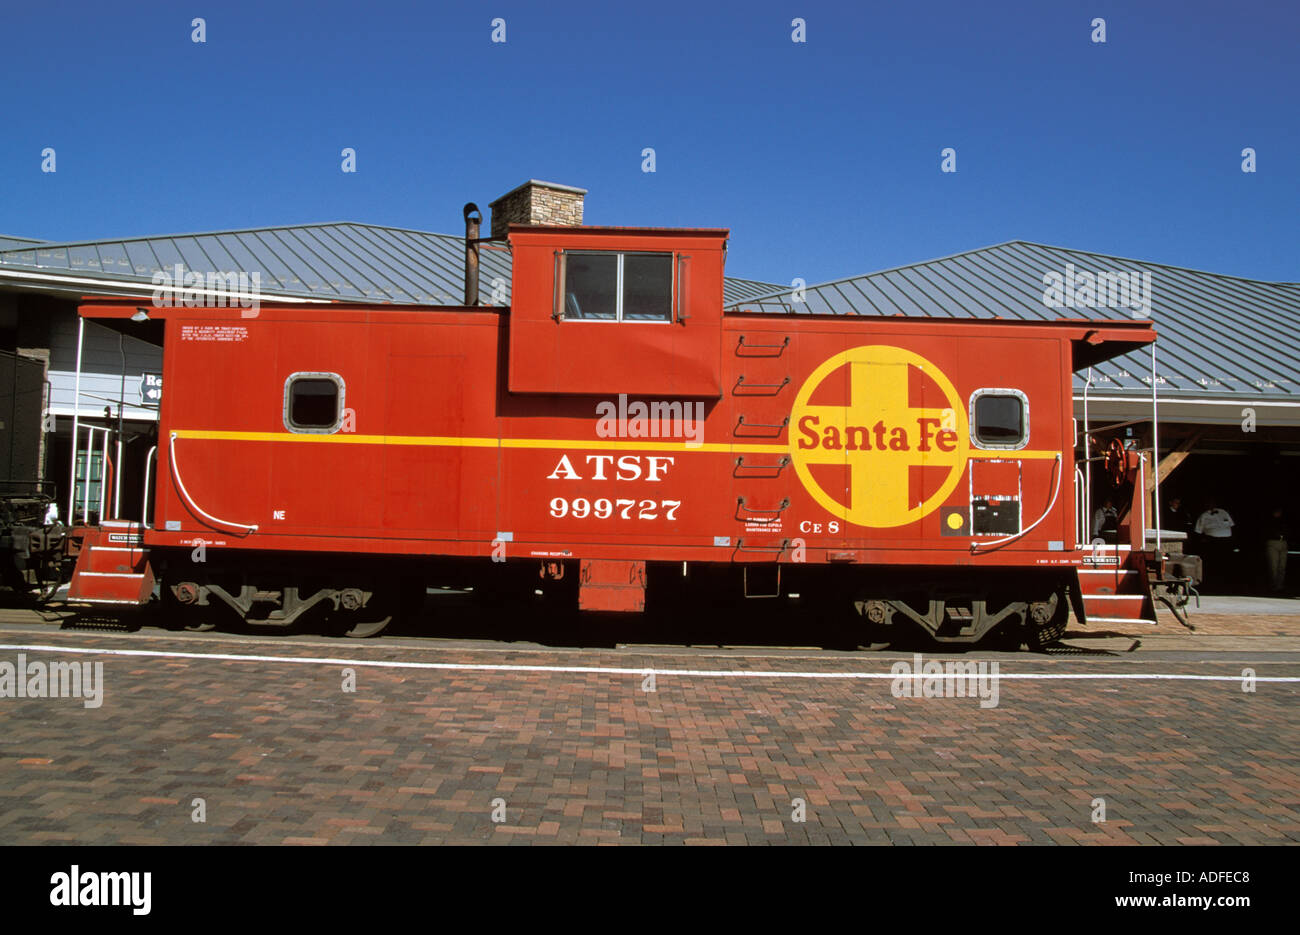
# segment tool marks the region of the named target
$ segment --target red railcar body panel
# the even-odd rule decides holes
[[[1116,355],[1155,338],[1147,323],[1027,322],[720,314],[721,260],[713,318],[700,307],[686,325],[571,322],[493,309],[318,306],[259,309],[153,309],[166,329],[156,493],[146,545],[242,549],[635,561],[785,562],[989,566],[1078,564],[1070,374],[1080,346],[1095,357],[1104,344]],[[335,431],[300,434],[286,426],[286,381],[295,374],[332,374],[341,385],[341,423]],[[1025,438],[1011,449],[983,445],[971,434],[972,403],[985,390],[1025,399]],[[639,367],[637,327],[675,328],[692,340],[688,368],[663,372]],[[87,317],[127,318],[134,303],[84,305]],[[711,396],[696,381],[712,356],[718,391]],[[536,348],[564,347],[562,367]],[[632,377],[623,388],[613,379],[621,365]]]

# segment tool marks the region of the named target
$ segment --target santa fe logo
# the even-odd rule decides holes
[[[829,358],[813,371],[798,393],[792,408],[791,456],[799,478],[812,497],[830,513],[858,526],[881,528],[907,525],[931,513],[946,500],[961,480],[969,455],[967,415],[954,386],[940,369],[918,354],[888,344],[855,347]]]

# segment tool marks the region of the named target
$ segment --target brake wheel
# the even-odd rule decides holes
[[[1104,468],[1112,483],[1116,486],[1120,486],[1126,481],[1128,474],[1128,454],[1121,439],[1113,437],[1107,445],[1104,454]]]

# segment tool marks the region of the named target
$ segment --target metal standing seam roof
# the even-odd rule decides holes
[[[1065,278],[1068,264],[1078,273],[1149,273],[1151,285],[1150,319],[1158,329],[1157,379],[1161,395],[1220,398],[1237,395],[1294,400],[1300,397],[1300,284],[1261,281],[1016,240],[947,257],[806,287],[803,302],[795,302],[790,288],[729,304],[728,309],[783,314],[814,314],[1048,320],[1064,318],[1133,319],[1133,308],[1088,306],[1056,308],[1045,304],[1045,275],[1054,271]],[[1102,395],[1150,392],[1150,352],[1143,349],[1094,367],[1092,392]],[[1075,387],[1082,388],[1084,376],[1078,375]]]
[[[21,247],[39,244],[46,242],[34,238],[20,237],[0,234],[0,251],[8,250],[17,247]]]
[[[96,241],[44,242],[0,237],[0,276],[7,270],[64,274],[81,278],[149,284],[157,271],[172,272],[178,262],[186,272],[260,273],[262,295],[407,304],[461,304],[463,297],[464,239],[459,236],[347,222],[341,222]],[[487,305],[509,305],[512,257],[504,245],[484,244],[480,252],[480,296]],[[724,301],[731,302],[773,292],[777,284],[730,278],[724,283]]]
[[[739,302],[748,301],[759,296],[768,295],[781,287],[777,284],[754,280],[740,279],[732,277],[724,277],[724,307]]]
[[[1159,333],[1158,374],[1162,395],[1300,399],[1300,284],[1264,282],[1019,240],[955,255],[806,287],[803,303],[793,303],[790,289],[770,283],[728,277],[723,288],[726,307],[774,313],[1033,319],[1130,317],[1131,309],[1099,307],[1051,308],[1044,304],[1044,275],[1074,266],[1077,271],[1149,273],[1152,285],[1152,319]],[[341,222],[98,241],[54,242],[0,236],[0,278],[7,271],[39,272],[85,280],[121,281],[151,288],[154,273],[180,264],[189,272],[260,272],[262,294],[280,297],[421,304],[461,304],[463,281],[463,237],[357,223]],[[1141,350],[1095,367],[1093,393],[1114,395],[1148,391],[1150,364],[1148,352]],[[488,304],[509,304],[512,258],[503,246],[486,244],[481,252],[480,294]],[[78,294],[94,291],[92,285],[69,283],[65,291]]]

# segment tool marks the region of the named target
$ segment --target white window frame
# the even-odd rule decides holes
[[[679,319],[678,278],[679,257],[677,251],[630,250],[626,251],[583,249],[576,249],[563,252],[564,265],[563,279],[567,290],[567,260],[571,255],[606,256],[612,255],[617,257],[616,274],[616,313],[614,318],[571,318],[567,316],[567,294],[560,296],[562,311],[560,321],[596,324],[671,324]],[[623,319],[624,288],[624,260],[625,256],[666,256],[670,258],[670,302],[669,317],[662,319]]]
[[[981,450],[993,450],[1012,451],[1024,449],[1028,446],[1031,432],[1030,407],[1027,395],[1019,389],[1000,387],[978,389],[972,394],[968,406],[968,430],[972,446]],[[1014,444],[1004,444],[979,441],[976,414],[976,402],[984,396],[1013,396],[1020,399],[1022,406],[1022,415],[1023,433],[1019,442]]]
[[[344,419],[346,383],[340,374],[329,372],[317,372],[301,371],[292,373],[286,379],[284,385],[282,420],[287,431],[296,434],[333,434],[341,428]],[[338,399],[336,419],[333,425],[328,427],[306,427],[298,425],[291,420],[291,389],[294,382],[300,379],[325,379],[334,382],[338,389]]]

